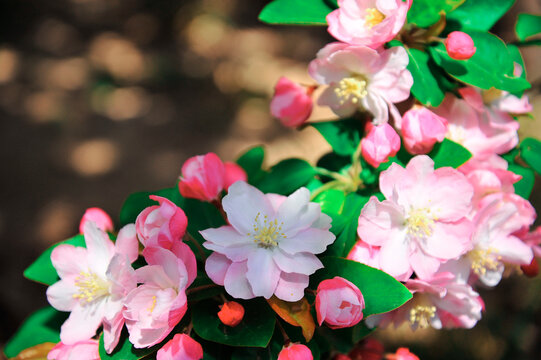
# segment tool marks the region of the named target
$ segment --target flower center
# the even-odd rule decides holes
[[[276,219],[272,220],[269,220],[267,215],[264,215],[261,219],[261,213],[258,213],[254,220],[253,233],[246,234],[253,237],[255,243],[257,243],[259,247],[266,248],[273,248],[278,245],[280,238],[286,238],[286,235],[282,231],[283,222],[279,223]]]
[[[474,273],[480,276],[485,275],[488,270],[493,271],[498,270],[499,260],[501,260],[501,256],[491,256],[492,252],[490,248],[486,250],[477,249],[470,251],[467,256],[472,262],[471,267]]]
[[[427,328],[430,324],[430,320],[435,316],[436,308],[435,306],[427,306],[419,305],[410,310],[410,322],[413,326],[417,322],[420,328]]]
[[[369,8],[365,10],[366,15],[365,16],[365,22],[366,26],[370,29],[376,25],[380,23],[385,19],[385,15],[375,8]]]
[[[337,96],[340,100],[341,105],[347,101],[351,101],[352,103],[357,104],[359,100],[365,97],[368,93],[366,89],[367,85],[367,79],[361,75],[356,75],[358,76],[349,77],[341,79],[334,91]]]
[[[95,274],[91,272],[86,272],[82,271],[75,279],[75,285],[79,291],[73,295],[73,298],[78,299],[84,305],[88,304],[101,297],[105,296],[109,294],[109,284]]]
[[[427,237],[432,235],[432,230],[431,226],[434,224],[434,220],[438,220],[430,214],[430,209],[424,208],[419,209],[414,209],[410,211],[407,218],[405,222],[407,229],[407,233],[412,236],[417,237]]]

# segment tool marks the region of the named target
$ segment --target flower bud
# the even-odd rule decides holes
[[[523,272],[527,277],[534,277],[538,275],[539,271],[539,265],[536,258],[534,257],[529,265],[521,265],[521,269]]]
[[[452,58],[456,60],[466,60],[470,58],[475,54],[476,50],[473,40],[469,35],[463,32],[457,31],[452,31],[448,36],[445,41],[445,45],[448,55]]]
[[[309,348],[302,344],[291,344],[283,347],[278,356],[278,360],[313,360],[313,356]]]
[[[108,214],[100,208],[94,207],[92,208],[88,208],[81,219],[79,227],[79,232],[83,233],[84,226],[87,221],[92,221],[96,224],[98,228],[102,229],[102,230],[110,232],[114,230],[113,222]]]
[[[245,311],[242,305],[237,302],[233,301],[225,302],[221,307],[220,311],[218,312],[218,316],[222,323],[228,326],[233,327],[237,326],[242,320],[244,316]]]
[[[221,159],[215,153],[207,153],[209,154],[191,157],[182,165],[182,175],[179,184],[179,190],[182,196],[189,198],[194,198],[203,201],[211,201],[215,200],[224,188],[225,176],[225,168]]]
[[[448,124],[446,119],[437,115],[423,106],[415,106],[405,113],[403,117],[401,130],[406,150],[412,154],[425,154],[431,151],[435,143],[443,141],[446,133]]]
[[[201,345],[196,341],[189,336],[185,334],[181,334],[177,333],[174,337],[165,344],[157,353],[156,359],[159,360],[198,360],[203,358],[203,350]]]
[[[340,277],[336,277],[329,279],[323,281],[318,285],[315,304],[316,308],[318,322],[320,326],[324,321],[330,328],[335,329],[354,326],[362,320],[363,316],[363,310],[365,307],[364,298],[357,286],[345,279]]]
[[[389,157],[395,156],[400,148],[400,138],[394,129],[387,123],[376,126],[369,122],[366,127],[368,134],[361,141],[361,152],[363,157],[368,163],[376,168],[382,163],[387,161]]]
[[[228,189],[231,185],[237,181],[247,181],[247,175],[245,171],[242,167],[235,163],[231,162],[224,162],[225,170],[224,189]]]
[[[414,354],[410,352],[408,348],[399,348],[395,354],[389,354],[386,356],[386,360],[419,360],[419,358]]]
[[[313,106],[313,102],[310,95],[312,88],[307,89],[293,82],[285,77],[281,77],[275,87],[275,92],[270,104],[270,110],[272,115],[280,120],[283,125],[289,127],[297,127],[303,124],[311,114]]]

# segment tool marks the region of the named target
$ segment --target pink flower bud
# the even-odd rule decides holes
[[[215,153],[209,153],[208,154],[191,157],[182,165],[182,175],[179,184],[179,190],[182,196],[189,198],[193,198],[204,201],[211,201],[215,200],[224,188],[226,170],[222,161]]]
[[[228,326],[233,327],[237,326],[242,320],[244,316],[245,311],[243,306],[237,302],[233,301],[225,302],[221,307],[220,311],[218,312],[218,316],[222,323]]]
[[[203,349],[201,345],[196,341],[189,336],[185,334],[180,334],[178,333],[170,340],[159,350],[158,349],[156,360],[198,360],[203,358]]]
[[[386,360],[419,360],[419,358],[414,354],[410,352],[408,348],[399,348],[395,354],[390,354],[386,356]]]
[[[89,221],[93,221],[97,226],[99,228],[105,231],[109,231],[110,232],[114,230],[113,222],[108,214],[100,208],[94,207],[92,208],[88,208],[81,219],[79,227],[79,232],[83,233],[85,223]]]
[[[187,224],[187,218],[183,210],[167,199],[159,196],[151,195],[150,198],[160,204],[145,208],[138,216],[136,220],[136,230],[140,241],[145,247],[154,246],[170,249],[175,241],[180,241],[186,232]]]
[[[225,170],[225,174],[224,189],[228,189],[231,185],[237,181],[247,181],[247,175],[243,168],[237,164],[232,162],[224,162]]]
[[[299,126],[305,122],[312,112],[313,102],[310,95],[313,90],[311,87],[307,89],[293,82],[285,77],[281,77],[275,87],[275,92],[270,104],[270,110],[272,115],[280,120],[283,125],[289,127],[295,127]]]
[[[366,127],[368,134],[361,140],[362,156],[369,164],[377,168],[382,163],[387,161],[389,157],[395,156],[400,148],[400,138],[394,129],[390,125],[386,123],[376,126],[369,122]]]
[[[423,106],[415,106],[404,114],[402,122],[402,134],[405,146],[408,152],[415,154],[425,154],[431,151],[435,143],[443,141],[446,133],[448,124],[446,119],[437,115]]]
[[[445,40],[445,44],[448,55],[452,58],[456,60],[466,60],[470,58],[475,54],[476,50],[473,40],[469,35],[463,32],[457,31],[452,31]]]
[[[309,348],[302,344],[295,344],[291,343],[283,347],[278,356],[278,360],[313,360],[313,356]]]
[[[363,316],[363,310],[365,307],[364,298],[357,286],[345,279],[340,277],[336,277],[329,279],[323,281],[318,285],[315,304],[316,308],[318,322],[320,326],[324,321],[330,328],[335,329],[354,326],[362,320]]]

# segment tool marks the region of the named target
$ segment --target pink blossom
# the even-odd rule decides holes
[[[321,212],[321,205],[310,202],[310,192],[304,187],[287,197],[274,194],[265,194],[247,183],[239,181],[231,186],[228,194],[223,199],[222,203],[230,225],[203,230],[201,234],[205,239],[203,246],[214,252],[208,257],[205,266],[208,276],[216,283],[224,286],[226,291],[235,298],[249,299],[259,296],[270,298],[273,294],[284,301],[296,301],[302,299],[310,275],[323,266],[315,254],[322,253],[336,238],[329,230],[331,218]]]
[[[270,110],[272,115],[280,120],[284,126],[291,127],[297,127],[303,124],[311,114],[313,105],[311,94],[312,88],[307,89],[293,82],[285,77],[281,77],[278,81],[275,87],[275,92],[270,105]]]
[[[145,208],[138,216],[136,220],[136,228],[139,239],[144,246],[157,246],[169,249],[176,242],[181,241],[186,231],[187,225],[187,218],[183,210],[166,198],[150,194],[149,198],[159,203],[159,205],[155,205]]]
[[[115,246],[104,231],[98,228],[92,221],[85,223],[84,233],[86,248],[64,244],[56,247],[51,254],[51,260],[61,280],[51,286],[47,290],[47,297],[50,304],[59,311],[67,311],[71,314],[61,327],[60,338],[65,345],[73,345],[79,342],[88,340],[96,334],[96,330],[103,324],[105,347],[109,354],[117,344],[124,321],[122,316],[123,300],[127,293],[136,286],[135,274],[130,264],[137,258],[137,241],[133,224],[125,226],[120,232]]]
[[[394,156],[400,148],[400,138],[392,126],[386,123],[375,126],[369,121],[366,126],[368,133],[361,141],[361,149],[363,158],[371,165],[376,168],[382,163],[388,161],[388,158]]]
[[[431,151],[436,142],[442,142],[447,132],[447,119],[437,115],[425,107],[416,105],[404,114],[401,126],[401,130],[405,146],[408,152],[415,154],[425,154]]]
[[[523,241],[531,247],[533,252],[536,257],[541,257],[541,227],[537,227],[536,229],[530,232],[526,231],[523,231],[519,234],[517,234]]]
[[[328,14],[326,19],[329,25],[328,30],[330,34],[340,41],[354,45],[363,45],[376,49],[393,38],[401,29],[405,22],[407,13],[411,4],[411,0],[406,1],[400,0],[338,0],[339,8]]]
[[[100,208],[94,207],[92,208],[88,208],[85,212],[80,222],[79,228],[79,232],[83,234],[85,224],[89,221],[94,222],[97,226],[99,228],[107,232],[111,232],[115,229],[112,221],[109,215],[103,210]]]
[[[237,164],[233,162],[224,162],[225,170],[224,189],[228,189],[232,184],[238,181],[247,181],[247,175],[245,171],[242,167]]]
[[[447,167],[434,170],[434,161],[425,155],[418,155],[409,162],[405,169],[396,163],[380,174],[380,189],[387,200],[381,202],[373,196],[363,208],[359,219],[358,234],[363,241],[373,246],[380,246],[379,260],[380,268],[403,282],[408,279],[414,270],[419,278],[427,278],[437,271],[441,263],[464,254],[471,246],[470,236],[472,229],[471,223],[466,217],[470,211],[473,188],[467,181],[463,174],[454,169]]]
[[[147,265],[136,270],[137,281],[142,284],[128,294],[124,301],[126,309],[123,313],[129,333],[130,342],[137,348],[149,347],[162,341],[181,320],[187,309],[187,301],[185,290],[194,280],[197,273],[195,256],[188,246],[181,242],[175,242],[170,250],[159,247],[146,247],[143,252]]]
[[[47,356],[47,360],[100,360],[99,351],[99,345],[97,340],[91,339],[77,342],[71,345],[67,345],[61,342],[55,345],[50,351]]]
[[[283,347],[278,356],[278,360],[313,360],[313,356],[310,350],[306,345],[295,343],[291,343]]]
[[[203,350],[201,345],[196,341],[189,336],[185,334],[175,334],[175,336],[170,340],[159,350],[158,349],[156,360],[198,360],[203,358]]]
[[[347,259],[353,260],[366,265],[376,268],[380,268],[379,259],[380,247],[376,246],[372,246],[368,244],[361,240],[357,241],[347,256]]]
[[[318,322],[320,327],[324,321],[330,328],[335,329],[354,326],[362,320],[363,316],[363,310],[365,306],[363,295],[356,285],[341,277],[335,277],[331,279],[324,280],[318,285],[315,305],[316,309]]]
[[[445,41],[445,45],[448,55],[452,58],[456,60],[466,60],[470,58],[475,54],[476,50],[473,40],[469,35],[463,32],[457,31],[452,31],[447,37]]]
[[[399,348],[396,352],[395,354],[390,354],[386,356],[386,360],[419,360],[419,357],[418,357],[414,354],[410,352],[408,348]]]
[[[350,116],[357,111],[367,111],[373,115],[375,124],[387,123],[389,110],[396,121],[400,121],[400,114],[394,104],[405,100],[409,97],[413,79],[411,73],[406,69],[409,59],[404,47],[394,47],[380,52],[364,46],[352,46],[342,43],[330,43],[319,51],[316,59],[309,64],[309,73],[318,83],[330,85],[317,100],[320,105],[330,106],[335,113],[342,117]]]

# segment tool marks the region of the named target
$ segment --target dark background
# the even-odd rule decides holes
[[[297,132],[282,127],[268,115],[268,105],[274,83],[281,74],[309,84],[305,66],[330,38],[323,27],[270,27],[257,22],[257,14],[267,1],[263,0],[32,0],[0,0],[0,162],[1,166],[0,245],[0,348],[30,312],[46,305],[45,287],[23,279],[22,272],[45,248],[76,233],[80,218],[87,207],[101,206],[115,219],[125,198],[132,192],[164,188],[174,184],[184,160],[191,156],[213,151],[226,160],[233,160],[245,149],[260,143],[267,145],[269,165],[286,156],[301,156],[313,161],[328,150],[328,146],[313,129]],[[391,352],[398,346],[409,346],[424,359],[541,359],[541,280],[513,276],[492,290],[481,291],[487,307],[486,316],[474,330],[436,331],[428,330],[412,333],[406,329],[378,332]],[[513,25],[518,11],[541,12],[538,1],[522,1],[496,26],[495,31],[507,40],[513,40]],[[536,85],[531,95],[537,117],[541,118],[541,101],[537,94],[541,75],[538,49],[531,48],[525,53],[530,78]],[[541,136],[538,120],[522,119],[521,134]],[[316,109],[314,119],[325,119],[331,114],[325,109]],[[541,208],[539,186],[535,195],[536,208]]]

